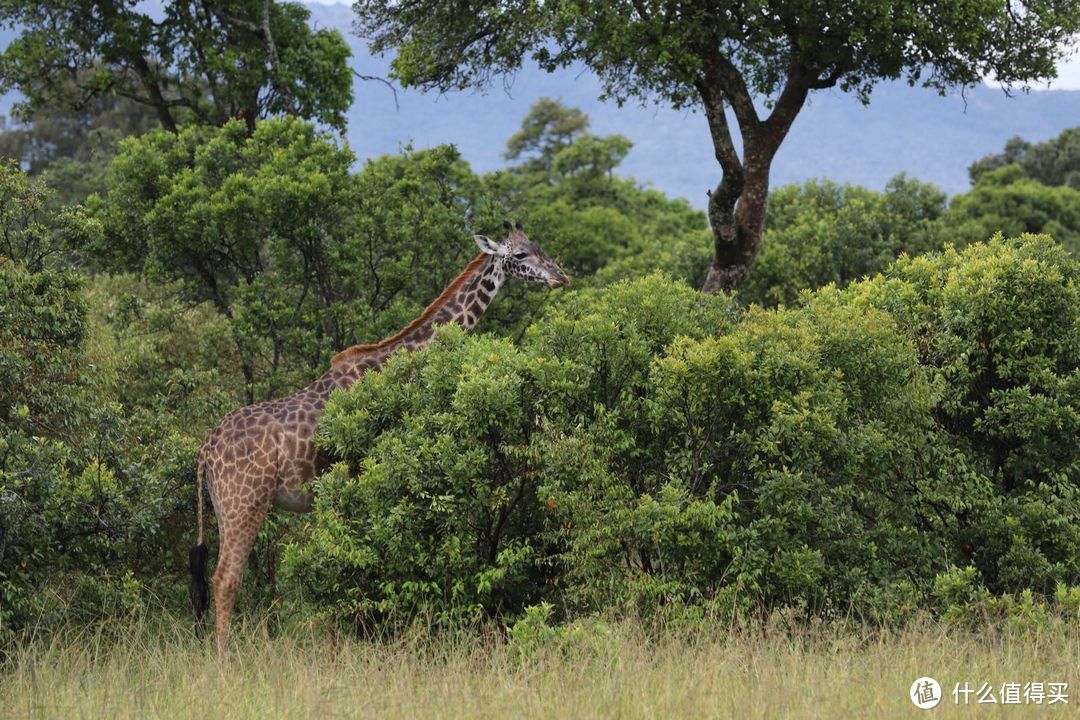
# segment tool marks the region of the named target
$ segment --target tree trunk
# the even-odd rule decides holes
[[[758,116],[750,91],[737,67],[722,54],[707,52],[702,75],[696,82],[710,130],[716,158],[723,171],[722,180],[709,197],[708,216],[714,235],[714,257],[702,291],[708,293],[735,292],[746,279],[758,251],[767,208],[771,162],[812,87],[827,87],[836,83],[833,76],[820,80],[801,65],[791,64],[785,83],[775,102],[771,113],[764,120]],[[735,147],[726,114],[730,106],[738,125],[743,145],[741,159]]]
[[[155,110],[162,128],[174,134],[178,133],[178,127],[170,111],[168,103],[162,93],[161,88],[146,58],[139,53],[134,60],[136,72],[143,84],[148,96],[147,104],[151,105]]]
[[[725,172],[720,184],[709,196],[708,215],[714,238],[714,258],[701,291],[712,294],[719,292],[730,293],[736,291],[746,279],[758,251],[767,208],[772,152],[747,150],[742,170],[738,173]]]

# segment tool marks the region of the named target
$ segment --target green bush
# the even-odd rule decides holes
[[[321,610],[371,626],[423,614],[441,619],[493,617],[513,623],[531,606],[544,607],[544,622],[602,612],[678,617],[704,611],[743,612],[790,606],[818,615],[856,614],[899,622],[926,606],[954,615],[983,598],[947,588],[984,588],[1003,615],[1035,622],[1046,597],[1080,580],[1077,503],[1078,304],[1075,261],[1047,238],[1023,237],[901,260],[875,279],[809,294],[800,308],[744,311],[659,275],[569,294],[528,330],[520,346],[447,329],[430,349],[404,358],[331,400],[320,432],[323,445],[347,461],[321,480],[313,532],[290,550],[287,564]],[[947,579],[968,565],[973,576],[957,584]]]
[[[182,595],[173,581],[190,528],[190,485],[197,442],[187,424],[193,416],[191,391],[173,386],[170,408],[147,405],[146,399],[126,404],[126,381],[140,382],[138,360],[130,355],[122,359],[99,348],[91,355],[87,350],[88,308],[81,279],[71,273],[51,271],[32,272],[0,258],[0,521],[0,643],[32,625],[47,629],[64,622],[89,619],[122,608],[109,602],[130,595],[130,571],[138,571],[137,585]],[[159,377],[156,381],[166,385],[177,378]]]
[[[52,192],[28,180],[16,169],[4,165],[0,174],[9,201],[0,215],[0,232],[10,240],[0,254],[0,644],[30,627],[50,629],[66,621],[81,621],[129,608],[139,592],[150,590],[172,603],[185,595],[174,580],[191,533],[191,493],[194,457],[202,433],[236,398],[220,388],[214,369],[228,349],[222,341],[221,318],[203,308],[188,310],[165,287],[151,288],[131,278],[100,275],[90,280],[72,271],[53,269],[66,250],[98,235],[101,227],[77,210],[51,211]]]
[[[54,567],[50,562],[60,540],[52,523],[70,513],[57,493],[64,487],[79,491],[81,477],[69,465],[72,448],[63,439],[84,418],[75,413],[79,408],[69,389],[78,383],[80,369],[73,360],[72,351],[78,349],[85,332],[85,307],[79,295],[80,281],[73,274],[50,271],[32,273],[5,258],[0,258],[0,422],[4,428],[0,441],[0,644],[35,615],[35,602]]]
[[[659,607],[704,603],[725,610],[801,603],[818,611],[845,610],[854,604],[872,610],[884,605],[896,582],[917,578],[940,563],[941,545],[919,536],[924,495],[942,494],[949,454],[935,443],[929,414],[931,394],[911,348],[884,313],[868,313],[821,301],[804,309],[775,312],[753,311],[718,336],[682,337],[655,349],[647,376],[623,404],[608,404],[585,435],[602,461],[558,452],[568,466],[551,480],[552,491],[570,526],[564,533],[565,594],[569,607],[593,611],[614,606],[648,614]],[[640,397],[640,414],[632,413]]]
[[[387,621],[406,622],[419,615],[439,623],[473,620],[485,615],[514,617],[523,607],[536,601],[552,570],[541,560],[547,553],[538,532],[543,527],[537,489],[541,466],[534,440],[542,428],[536,422],[579,381],[570,365],[523,352],[505,340],[469,335],[454,326],[440,333],[429,350],[396,356],[381,373],[372,373],[346,393],[336,394],[326,406],[319,442],[343,461],[319,481],[313,529],[302,544],[286,551],[285,568],[320,606],[370,627]]]
[[[645,411],[641,401],[651,358],[681,330],[689,332],[717,311],[698,306],[697,292],[656,276],[633,285],[624,283],[607,292],[593,291],[557,310],[551,335],[532,334],[521,349],[506,341],[446,329],[428,350],[395,358],[382,373],[370,375],[328,404],[320,430],[320,443],[345,462],[320,480],[313,530],[303,542],[286,553],[285,566],[322,608],[370,625],[389,617],[406,620],[420,614],[446,621],[490,615],[512,619],[525,607],[539,601],[558,571],[552,522],[560,522],[550,494],[540,495],[545,479],[559,472],[560,458],[548,452],[559,433],[603,413],[603,403],[622,404],[629,422],[637,422]],[[644,447],[634,457],[647,457]]]
[[[862,187],[815,180],[802,184],[783,187],[770,193],[768,216],[760,250],[752,271],[740,293],[744,301],[771,306],[794,303],[802,291],[822,287],[830,283],[841,286],[879,272],[903,253],[913,255],[940,247],[942,234],[939,220],[945,209],[945,195],[936,187],[901,175],[890,180],[882,194]]]
[[[1009,164],[980,174],[970,192],[952,197],[949,208],[942,218],[945,236],[958,245],[984,240],[997,232],[1013,237],[1024,233],[1046,233],[1076,255],[1080,254],[1080,189],[1066,185],[1051,186],[1029,177],[1018,164]]]
[[[937,392],[933,413],[944,439],[965,456],[967,464],[986,482],[984,489],[965,498],[962,506],[955,509],[963,533],[953,563],[978,567],[983,582],[994,592],[1018,592],[1026,588],[1049,594],[1059,582],[1075,584],[1080,575],[1080,508],[1077,504],[1077,486],[1080,481],[1080,291],[1076,285],[1080,265],[1047,236],[1025,236],[1004,241],[999,235],[991,241],[927,256],[901,260],[877,278],[850,289],[845,301],[888,311],[916,346],[920,364],[928,370]]]

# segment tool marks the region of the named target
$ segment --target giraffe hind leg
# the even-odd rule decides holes
[[[212,580],[216,615],[215,619],[217,647],[220,655],[226,653],[229,641],[231,617],[242,578],[254,542],[265,520],[273,495],[264,492],[256,502],[230,514],[226,519],[219,518],[219,545],[218,562]]]
[[[279,466],[282,456],[282,427],[276,423],[266,427],[260,435],[235,443],[223,456],[228,471],[216,473],[212,497],[215,501],[219,528],[219,544],[218,561],[212,581],[215,601],[217,646],[219,655],[223,655],[228,647],[231,617],[242,577],[253,545],[277,491]]]

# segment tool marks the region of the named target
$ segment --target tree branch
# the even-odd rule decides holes
[[[703,79],[699,79],[695,81],[696,88],[701,96],[705,114],[709,127],[714,149],[714,153],[725,174],[732,173],[741,174],[743,169],[741,161],[735,148],[726,114],[726,107],[721,94]]]
[[[159,120],[164,128],[173,133],[178,133],[176,122],[169,110],[169,106],[163,95],[160,87],[145,57],[137,53],[133,60],[136,72],[150,96],[148,104],[154,107],[157,112]]]
[[[711,51],[703,59],[704,81],[711,87],[719,88],[727,102],[731,106],[745,141],[748,134],[752,133],[760,122],[750,92],[740,71],[725,55],[718,51]]]
[[[793,62],[789,67],[784,86],[771,113],[762,124],[766,131],[763,138],[768,150],[775,153],[805,102],[811,86],[812,79],[805,66]]]
[[[248,20],[230,15],[216,5],[212,6],[212,11],[223,23],[244,29],[262,38],[271,72],[271,83],[275,91],[283,98],[285,105],[295,111],[295,101],[288,85],[280,81],[279,72],[280,58],[273,37],[270,24],[269,0],[263,0],[260,15],[260,24]]]
[[[831,88],[835,86],[843,74],[845,70],[842,66],[837,66],[827,75],[823,77],[819,77],[809,83],[809,88],[814,90]]]
[[[392,91],[395,105],[395,110],[400,110],[396,89],[390,81],[380,76],[368,75],[361,74],[354,69],[351,69],[352,74],[357,78],[363,81],[376,81],[384,84]]]

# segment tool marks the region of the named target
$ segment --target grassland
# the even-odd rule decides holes
[[[546,718],[739,718],[1066,717],[1076,715],[1080,699],[1080,629],[1060,627],[1046,632],[960,632],[925,621],[901,631],[827,627],[793,630],[778,623],[739,629],[726,627],[649,639],[634,625],[610,626],[603,634],[586,633],[580,641],[523,647],[492,633],[437,640],[418,636],[375,643],[304,629],[269,635],[264,627],[241,628],[229,659],[219,662],[208,643],[193,639],[180,619],[153,622],[113,623],[92,630],[70,631],[29,645],[7,657],[0,680],[0,715],[5,718]],[[1051,706],[954,705],[949,693],[956,682],[971,684],[1038,681],[1069,682],[1070,703]],[[946,697],[936,709],[920,711],[908,699],[909,685],[921,674],[939,679]]]

